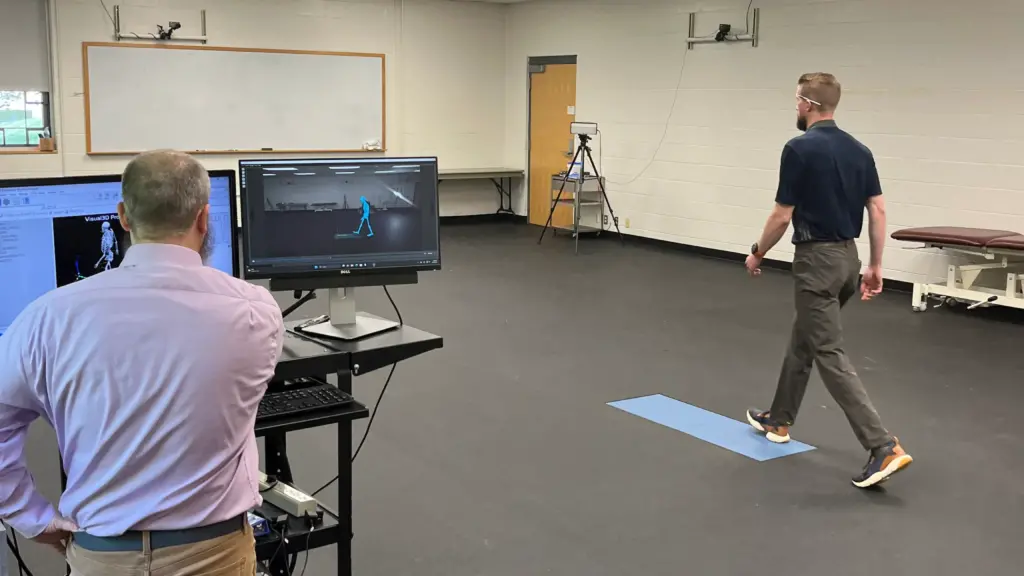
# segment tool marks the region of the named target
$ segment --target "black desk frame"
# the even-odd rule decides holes
[[[324,513],[324,521],[310,529],[303,520],[289,517],[290,533],[294,527],[301,531],[296,535],[289,534],[287,545],[282,547],[280,534],[259,538],[256,545],[257,559],[265,563],[272,576],[288,576],[288,556],[324,546],[337,545],[338,575],[351,575],[352,511],[352,468],[351,453],[353,420],[368,417],[366,406],[356,403],[342,410],[318,413],[278,421],[258,422],[255,431],[257,437],[264,437],[265,468],[268,475],[294,486],[294,478],[288,458],[287,432],[333,424],[337,424],[338,460],[338,478],[336,482],[338,509],[334,510],[319,502],[318,507]],[[338,389],[349,394],[353,392],[351,371],[337,370]],[[264,503],[263,510],[274,509],[271,505]],[[325,375],[306,374],[326,380]]]

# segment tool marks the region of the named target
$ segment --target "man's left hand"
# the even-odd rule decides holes
[[[745,266],[748,272],[752,276],[758,276],[762,273],[760,267],[763,259],[754,254],[752,254],[747,257],[745,262]]]
[[[46,545],[54,549],[63,555],[66,554],[66,549],[70,541],[72,533],[80,530],[74,522],[59,515],[56,515],[39,535],[32,539],[35,542]]]

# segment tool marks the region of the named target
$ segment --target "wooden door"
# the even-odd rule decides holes
[[[575,120],[576,76],[576,64],[549,64],[543,70],[530,73],[530,106],[529,197],[529,223],[544,226],[549,215],[553,198],[557,194],[557,190],[552,191],[551,177],[566,169],[574,151],[570,124]],[[552,226],[572,226],[572,206],[567,204],[557,207],[552,222]],[[561,197],[571,199],[573,195],[566,193]]]

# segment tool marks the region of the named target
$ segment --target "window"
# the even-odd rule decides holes
[[[50,92],[49,30],[46,0],[0,0],[0,155],[7,148],[36,146],[41,135],[51,127]]]
[[[13,147],[36,146],[41,136],[50,132],[50,109],[48,93],[36,91],[0,91],[0,147]]]

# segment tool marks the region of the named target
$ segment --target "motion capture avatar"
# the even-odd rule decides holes
[[[365,196],[360,196],[360,202],[362,206],[362,217],[358,228],[355,233],[360,235],[364,222],[368,229],[368,233],[367,237],[373,237],[374,233],[370,224],[370,205]]]
[[[101,264],[105,262],[103,270],[110,270],[115,257],[119,253],[119,249],[116,237],[109,222],[105,220],[102,224],[101,247],[102,255],[96,263],[94,268],[99,269]]]

